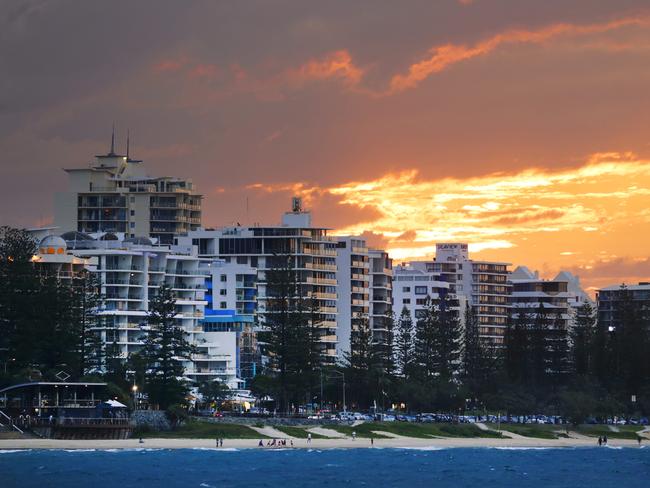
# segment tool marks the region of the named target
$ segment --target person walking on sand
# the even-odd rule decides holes
[[[220,447],[219,446],[219,438],[216,438],[215,441],[216,448]]]
[[[637,442],[639,447],[641,446],[642,438],[641,436],[637,434]]]
[[[264,444],[262,439],[261,438],[258,444],[258,447],[264,447]]]
[[[311,433],[308,433],[307,439],[307,443],[310,444],[311,444],[312,437]]]
[[[608,443],[608,439],[606,433],[603,438],[603,443],[606,447]]]
[[[371,437],[370,439],[371,447],[375,446],[374,445],[374,437]]]
[[[352,439],[353,441],[356,440],[356,431],[353,431],[352,434]]]
[[[221,438],[220,441],[220,447],[223,447],[223,438]]]
[[[598,445],[601,446],[602,446],[602,438],[600,435],[598,438]]]

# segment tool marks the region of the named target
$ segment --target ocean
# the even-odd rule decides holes
[[[521,448],[433,449],[420,448],[388,449],[277,450],[235,449],[184,449],[84,450],[68,451],[26,450],[0,451],[0,488],[27,487],[150,488],[194,487],[199,488],[248,487],[417,487],[422,486],[440,488],[478,487],[593,488],[647,488],[650,484],[650,448],[603,448],[563,448],[525,449]]]

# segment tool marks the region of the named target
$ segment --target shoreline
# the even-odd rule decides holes
[[[317,439],[313,439],[310,444],[304,439],[293,439],[294,447],[289,446],[291,439],[287,437],[287,447],[258,447],[259,439],[224,439],[223,447],[215,448],[215,439],[201,439],[145,438],[143,444],[136,438],[121,440],[66,440],[44,439],[0,439],[0,450],[23,450],[27,449],[46,450],[123,450],[146,449],[206,449],[227,451],[234,449],[254,449],[262,451],[297,449],[359,449],[378,448],[431,449],[429,450],[456,448],[504,448],[517,449],[598,447],[597,438],[579,439],[556,439],[518,438],[499,439],[495,438],[441,438],[425,439],[404,437],[387,439],[375,439],[373,446],[368,438]],[[607,448],[639,448],[637,441],[625,439],[610,439]],[[263,439],[265,446],[268,439]]]

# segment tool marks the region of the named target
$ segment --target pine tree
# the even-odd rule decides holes
[[[438,311],[434,301],[428,296],[426,306],[422,311],[422,315],[417,319],[415,326],[414,345],[414,370],[419,378],[425,379],[429,379],[434,377],[437,371],[437,354],[436,331],[440,326]]]
[[[151,403],[157,403],[163,410],[174,404],[183,403],[187,392],[187,386],[181,378],[184,373],[184,367],[180,359],[190,359],[195,348],[186,340],[186,332],[176,324],[176,301],[171,288],[164,283],[150,302],[150,310],[147,319],[147,325],[142,354],[147,363],[147,383],[146,387]]]
[[[571,358],[572,369],[575,374],[582,377],[587,376],[592,369],[593,365],[593,358],[591,346],[596,332],[595,327],[596,323],[595,314],[592,306],[586,301],[577,311],[575,323],[570,332]]]
[[[73,326],[78,342],[78,376],[98,372],[104,370],[104,348],[99,331],[104,321],[100,311],[103,304],[103,298],[101,294],[101,286],[96,276],[85,271],[82,275],[73,279],[71,293],[73,305],[72,311],[73,315]]]
[[[414,327],[409,310],[404,306],[398,320],[395,333],[395,354],[397,371],[401,375],[406,378],[410,375],[412,369],[414,349]]]

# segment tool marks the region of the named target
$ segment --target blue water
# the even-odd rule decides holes
[[[627,448],[623,449],[602,448],[515,450],[481,448],[429,450],[411,449],[294,450],[265,451],[259,450],[139,450],[55,451],[33,450],[13,452],[0,450],[0,488],[33,487],[148,488],[195,487],[199,488],[250,487],[384,487],[513,487],[630,488],[650,486],[650,449]]]

